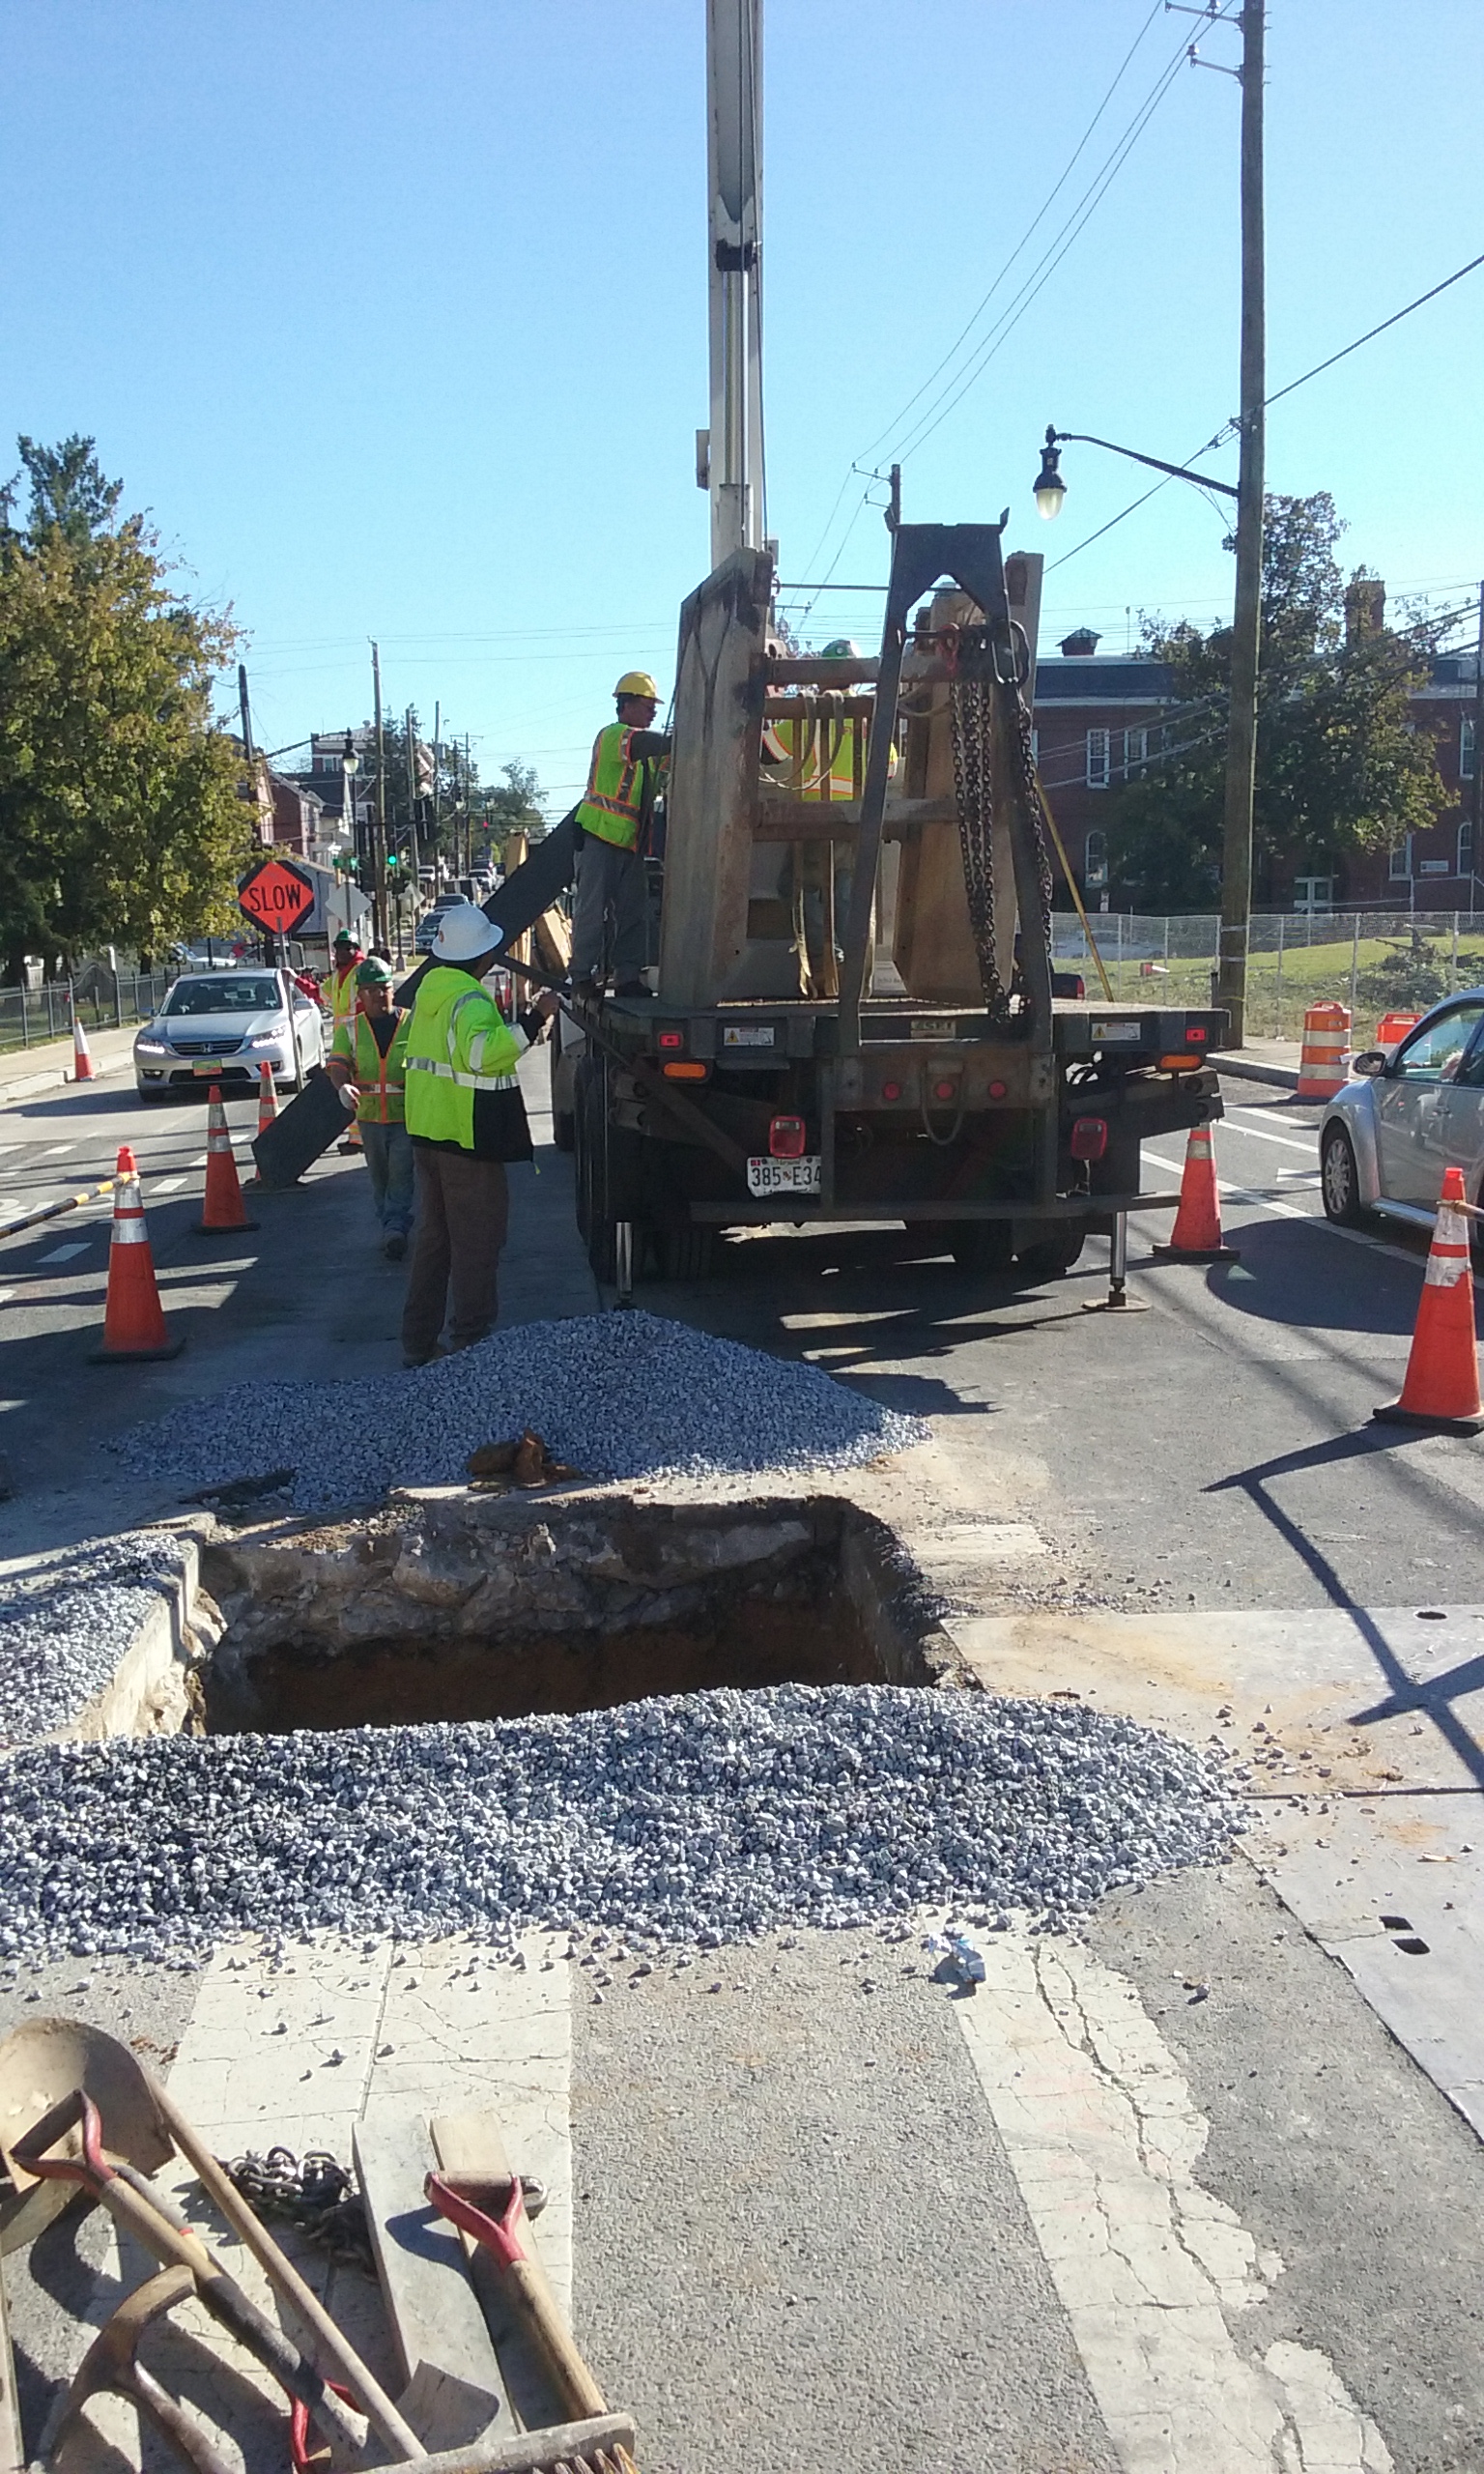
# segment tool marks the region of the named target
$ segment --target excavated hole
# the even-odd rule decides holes
[[[881,1683],[969,1683],[909,1561],[889,1530],[839,1499],[684,1508],[603,1497],[556,1504],[439,1494],[362,1522],[317,1530],[290,1522],[223,1539],[209,1550],[203,1575],[221,1606],[227,1628],[201,1678],[201,1714],[208,1733],[274,1733],[566,1713],[705,1688]]]

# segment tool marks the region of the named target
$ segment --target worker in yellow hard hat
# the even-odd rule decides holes
[[[576,812],[580,840],[574,906],[572,966],[574,993],[590,997],[599,993],[611,969],[618,997],[645,997],[651,992],[642,975],[646,960],[647,927],[642,847],[656,795],[667,770],[671,740],[652,728],[660,702],[658,685],[647,673],[625,672],[615,686],[616,719],[597,734],[585,793]],[[611,920],[611,950],[604,954]]]

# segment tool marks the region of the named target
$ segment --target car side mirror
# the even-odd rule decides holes
[[[1385,1051],[1380,1049],[1372,1049],[1357,1053],[1352,1058],[1351,1071],[1355,1077],[1372,1079],[1385,1075],[1389,1060]]]

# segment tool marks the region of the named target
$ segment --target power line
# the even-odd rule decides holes
[[[1484,264],[1483,252],[1416,299],[1266,399],[1265,404],[1270,406],[1285,397],[1434,299]]]

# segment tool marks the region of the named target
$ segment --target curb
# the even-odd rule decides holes
[[[1241,1051],[1234,1052],[1213,1052],[1207,1062],[1222,1073],[1238,1076],[1296,1093],[1298,1079],[1298,1070],[1247,1058]]]
[[[9,1080],[0,1080],[0,1108],[21,1099],[48,1090],[78,1087],[71,1072],[58,1068]],[[95,1060],[92,1080],[98,1080],[117,1072],[117,1067]]]

